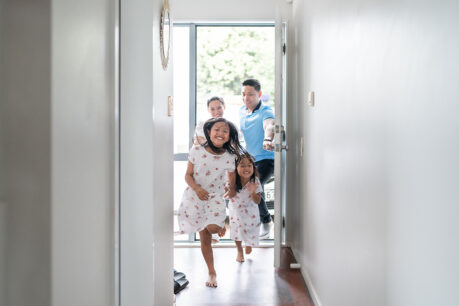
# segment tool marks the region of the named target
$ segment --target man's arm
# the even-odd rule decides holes
[[[263,149],[266,150],[272,151],[274,146],[273,143],[274,134],[275,128],[275,122],[274,118],[268,118],[263,121],[264,136],[263,145]]]

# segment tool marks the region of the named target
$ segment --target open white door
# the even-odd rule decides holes
[[[284,237],[285,199],[286,155],[287,150],[285,129],[286,123],[286,28],[286,23],[282,22],[280,17],[276,18],[275,31],[276,38],[275,42],[275,121],[276,125],[275,130],[275,168],[274,172],[275,184],[275,200],[274,209],[275,213],[274,220],[274,265],[276,268],[280,267],[280,263],[281,247],[283,243]]]

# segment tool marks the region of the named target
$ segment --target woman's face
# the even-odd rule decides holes
[[[214,124],[210,130],[210,139],[214,146],[218,148],[222,148],[224,144],[229,141],[230,137],[230,130],[228,125],[224,122],[218,122]]]
[[[254,171],[253,164],[248,158],[243,158],[239,163],[237,167],[237,171],[240,177],[247,179],[250,179]]]
[[[210,114],[212,118],[219,118],[223,117],[225,107],[223,105],[220,100],[213,100],[209,103],[208,107],[208,111]]]

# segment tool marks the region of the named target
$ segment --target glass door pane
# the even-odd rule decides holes
[[[181,201],[182,194],[186,186],[184,178],[187,165],[187,156],[190,145],[190,100],[189,96],[190,82],[189,78],[190,66],[190,31],[188,26],[174,26],[173,45],[173,70],[174,122],[173,126],[174,130],[174,232],[178,232],[177,211]],[[189,240],[189,235],[176,235],[174,240],[178,241]]]
[[[261,82],[263,95],[262,100],[274,109],[274,99],[275,41],[275,30],[274,25],[264,25],[260,26],[254,25],[217,25],[198,25],[196,29],[196,112],[197,122],[209,119],[206,102],[210,97],[219,96],[224,99],[226,108],[223,116],[239,127],[239,111],[242,105],[241,92],[241,85],[244,80],[250,78],[256,78]],[[265,199],[270,213],[274,216],[274,182],[272,178],[265,186]],[[274,231],[271,231],[270,239],[274,238]],[[224,238],[230,238],[228,230]]]
[[[197,77],[196,104],[197,121],[208,119],[206,100],[213,96],[220,96],[224,98],[226,105],[224,117],[239,126],[239,110],[242,104],[241,93],[241,83],[247,78],[256,78],[261,82],[263,95],[261,100],[274,108],[274,26],[198,26],[196,36],[196,61]]]

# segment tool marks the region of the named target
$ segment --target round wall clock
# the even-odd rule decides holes
[[[163,69],[166,70],[167,68],[169,58],[170,40],[171,34],[170,36],[171,29],[170,12],[168,0],[165,0],[163,6],[162,12],[161,12],[160,35],[161,58]]]

